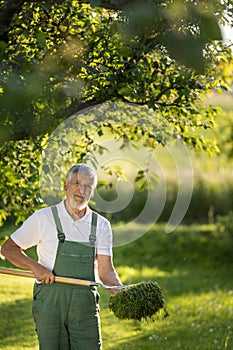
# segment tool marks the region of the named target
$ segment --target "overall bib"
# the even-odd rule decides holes
[[[33,293],[33,300],[32,307],[39,343],[39,350],[101,350],[101,341],[99,311],[99,295],[95,287],[89,287],[62,283],[46,284],[41,284],[35,283]],[[57,275],[88,280],[94,280],[94,269],[97,213],[92,213],[92,218],[91,231],[88,243],[66,241],[56,207],[52,207],[53,214],[57,228],[59,243],[53,273]]]

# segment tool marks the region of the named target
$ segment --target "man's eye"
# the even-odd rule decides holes
[[[78,181],[77,180],[76,185],[83,187],[88,190],[91,190],[92,188],[92,186],[91,185],[83,184]]]

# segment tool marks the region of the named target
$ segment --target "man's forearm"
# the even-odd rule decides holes
[[[18,245],[10,238],[3,244],[1,251],[1,254],[7,258],[10,262],[19,267],[25,269],[32,271],[36,279],[41,282],[46,283],[53,283],[54,281],[54,277],[53,273],[46,268],[44,267],[36,261],[26,255]]]
[[[11,239],[8,239],[3,245],[1,249],[1,254],[8,260],[13,264],[19,267],[24,269],[31,270],[32,272],[33,266],[38,263],[32,259],[29,257],[22,251],[20,247],[19,248],[16,244],[15,245]]]

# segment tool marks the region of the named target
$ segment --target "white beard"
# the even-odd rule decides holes
[[[79,203],[72,198],[70,200],[70,205],[72,209],[76,209],[80,210],[84,209],[86,205],[86,201],[84,199],[84,202],[80,203]]]

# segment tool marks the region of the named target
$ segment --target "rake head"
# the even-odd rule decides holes
[[[153,320],[155,315],[162,310],[164,314],[164,318],[168,316],[168,313],[165,304],[165,300],[163,296],[162,291],[160,287],[157,282],[142,282],[130,286],[125,288],[118,292],[115,296],[111,296],[109,302],[109,307],[116,317],[122,320],[124,319],[128,319],[141,321],[143,319],[147,320],[151,319]]]

